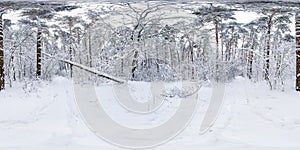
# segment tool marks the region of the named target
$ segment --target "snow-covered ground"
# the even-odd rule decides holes
[[[293,88],[286,88],[286,92],[276,91],[270,91],[265,83],[254,84],[243,78],[238,78],[232,82],[226,85],[224,102],[218,118],[212,128],[204,134],[200,134],[199,130],[202,119],[210,100],[211,90],[209,84],[204,84],[199,91],[199,103],[198,110],[189,126],[180,134],[176,138],[161,146],[153,148],[159,150],[197,150],[201,149],[206,150],[300,150],[300,93],[294,92]],[[15,83],[14,88],[8,88],[0,93],[0,150],[64,150],[68,149],[73,150],[116,150],[121,148],[112,145],[100,139],[90,131],[81,118],[78,109],[76,105],[72,81],[61,77],[56,77],[52,82],[32,83],[35,85],[20,83]],[[136,120],[131,120],[135,116],[124,118],[119,107],[112,107],[114,102],[107,101],[103,104],[115,120],[127,126],[138,126]],[[144,123],[145,126],[153,125],[161,123],[167,116],[166,112],[172,114],[177,105],[169,103],[170,107],[165,107],[171,111],[162,111],[161,114],[155,113],[147,119],[152,121],[148,124]],[[141,99],[143,90],[136,88],[133,93],[137,99]],[[101,94],[108,87],[106,86],[100,86],[96,88],[97,94]]]

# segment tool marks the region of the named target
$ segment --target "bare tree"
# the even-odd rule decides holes
[[[137,68],[138,63],[139,51],[138,47],[141,42],[142,42],[143,38],[143,31],[144,33],[146,27],[154,21],[159,21],[159,15],[157,16],[153,15],[154,13],[158,12],[161,8],[162,5],[160,4],[152,5],[154,6],[147,5],[146,8],[140,8],[132,6],[130,3],[126,3],[126,5],[125,5],[129,11],[124,15],[126,15],[132,19],[133,19],[134,25],[133,23],[133,28],[131,38],[133,45],[137,44],[137,46],[132,46],[134,47],[133,52],[134,50],[131,66],[132,67],[131,72],[131,77],[134,78],[134,73]]]

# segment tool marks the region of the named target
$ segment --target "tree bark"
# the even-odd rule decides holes
[[[194,46],[193,48],[194,44],[193,41],[190,41],[190,48],[191,62],[192,66],[190,67],[192,67],[191,70],[191,78],[194,79],[195,79],[195,70],[194,65],[195,67],[194,62],[194,48],[193,50]]]
[[[88,34],[89,32],[88,39],[88,51],[89,55],[88,53],[89,57],[88,61],[89,63],[89,67],[93,67],[92,64],[92,43],[91,39],[92,41],[91,37],[91,33],[89,28],[88,30]]]
[[[40,27],[38,27],[37,36],[37,43],[36,56],[36,60],[37,58],[36,63],[36,77],[39,78],[40,78],[41,74],[41,54],[42,46],[41,39],[42,33]]]
[[[270,61],[270,48],[271,44],[270,46],[271,42],[271,30],[273,22],[273,18],[275,14],[275,13],[276,12],[272,13],[269,17],[267,28],[267,41],[266,45],[265,60],[265,80],[269,81],[269,77]]]
[[[73,48],[72,47],[73,41],[72,37],[73,39],[72,34],[72,27],[70,22],[69,25],[69,35],[70,33],[69,40],[69,57],[70,61],[73,61]],[[73,75],[73,64],[70,64],[69,68],[70,66],[70,76],[72,79]]]
[[[134,52],[134,54],[132,62],[131,76],[133,80],[135,78],[135,74],[134,73],[137,68],[138,64],[138,59],[139,53],[138,49],[135,49]],[[135,45],[135,40],[137,41],[138,45],[139,46],[140,46],[141,36],[141,34],[144,29],[145,28],[141,28],[138,33],[137,38],[136,40],[135,37],[135,32],[140,25],[141,24],[137,24],[134,29],[132,34],[131,38],[133,42],[133,45]]]
[[[3,90],[4,90],[5,86],[5,80],[4,76],[5,78],[4,69],[4,54],[3,39],[3,35],[4,37],[3,32],[2,18],[2,14],[3,15],[1,11],[0,14],[0,91]]]
[[[252,79],[253,69],[253,54],[254,56],[253,52],[255,47],[255,38],[254,40],[255,34],[255,32],[252,28],[250,37],[251,39],[251,48],[249,52],[248,59],[248,64],[247,68],[248,67],[247,71],[247,75],[249,79]]]
[[[215,24],[215,34],[216,38],[215,36],[216,44],[216,57],[215,72],[215,79],[218,83],[220,80],[220,67],[219,62],[220,64],[219,59],[219,32],[218,34],[219,30],[218,32],[219,28],[218,30],[219,23],[217,19],[216,18],[214,22]]]
[[[216,20],[214,21],[215,25],[215,33],[216,47],[216,59],[218,62],[219,56],[219,39],[218,26],[219,22]]]
[[[299,11],[296,15],[296,91],[300,91],[300,13]]]
[[[138,62],[138,50],[135,50],[133,59],[132,64],[131,75],[132,73],[132,79],[136,78],[135,77],[135,74],[134,73],[137,68]]]
[[[252,70],[253,66],[253,49],[251,49],[249,52],[248,61],[248,73],[247,74],[249,79],[252,79],[253,69]],[[254,46],[251,47],[253,48]]]

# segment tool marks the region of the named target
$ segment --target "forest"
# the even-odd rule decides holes
[[[294,26],[297,7],[281,7],[263,8],[250,4],[238,4],[232,5],[203,3],[198,6],[179,4],[174,6],[167,3],[117,3],[91,4],[87,6],[80,4],[53,3],[1,2],[0,55],[1,76],[0,89],[13,86],[13,81],[36,80],[51,80],[53,76],[72,77],[74,66],[73,62],[124,80],[144,81],[205,80],[214,80],[222,82],[229,82],[237,76],[243,76],[254,82],[260,82],[265,81],[271,89],[278,89],[283,90],[287,79],[297,79],[297,90],[299,90],[299,58],[296,71],[296,36]],[[258,17],[246,23],[237,22],[235,13],[242,12],[255,12]],[[91,76],[87,79],[103,82],[107,81],[89,73],[81,73],[81,76]],[[76,10],[81,12],[76,14]]]
[[[299,0],[158,0],[137,1],[133,0],[82,0],[78,1],[60,0],[51,1],[45,0],[0,0],[0,150],[97,150],[144,149],[167,150],[271,150],[300,150],[300,108],[300,4]]]

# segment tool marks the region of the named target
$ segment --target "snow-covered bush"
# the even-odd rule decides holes
[[[172,81],[176,79],[176,72],[174,68],[170,67],[170,65],[161,60],[155,59],[146,59],[148,60],[143,60],[142,62],[138,64],[137,68],[134,73],[134,79],[132,80],[141,81]]]

